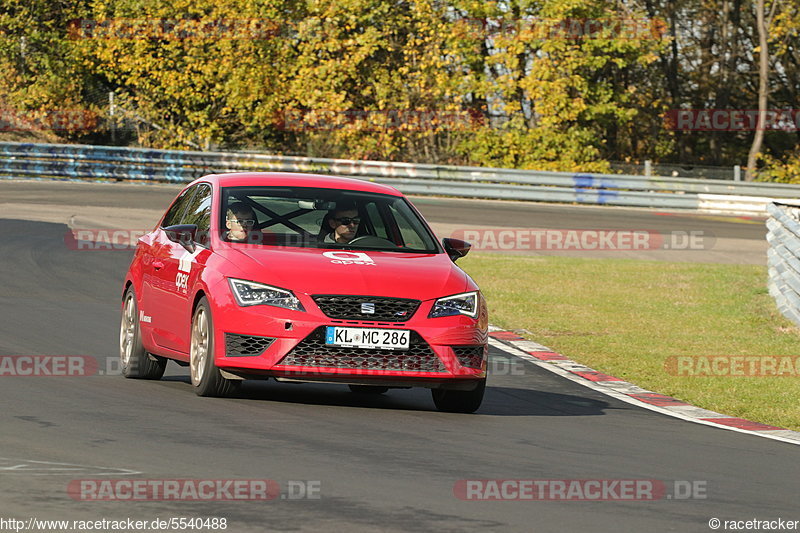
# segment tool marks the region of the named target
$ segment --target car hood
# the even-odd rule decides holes
[[[426,300],[476,289],[473,281],[444,254],[419,254],[371,251],[353,251],[297,248],[240,247],[230,246],[224,252],[225,257],[236,266],[237,275],[243,279],[265,283],[292,290],[296,293],[315,294],[341,294],[398,297]]]

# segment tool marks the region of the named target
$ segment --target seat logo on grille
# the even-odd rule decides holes
[[[364,314],[374,314],[375,312],[375,304],[373,303],[361,303],[361,313]]]

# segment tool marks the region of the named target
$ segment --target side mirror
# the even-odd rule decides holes
[[[162,228],[170,241],[180,244],[190,253],[194,252],[198,226],[194,224],[182,224]]]
[[[453,262],[462,257],[466,256],[471,247],[471,244],[462,240],[451,238],[444,238],[442,242],[445,250]]]

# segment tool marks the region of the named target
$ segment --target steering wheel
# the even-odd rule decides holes
[[[357,243],[366,246],[386,247],[387,245],[395,248],[398,246],[390,240],[375,236],[371,235],[362,235],[364,236],[356,237],[347,244],[355,244]]]

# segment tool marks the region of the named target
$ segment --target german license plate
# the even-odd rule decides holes
[[[326,345],[346,347],[374,348],[383,349],[409,349],[410,334],[409,330],[387,329],[359,328],[328,326],[326,329]]]

